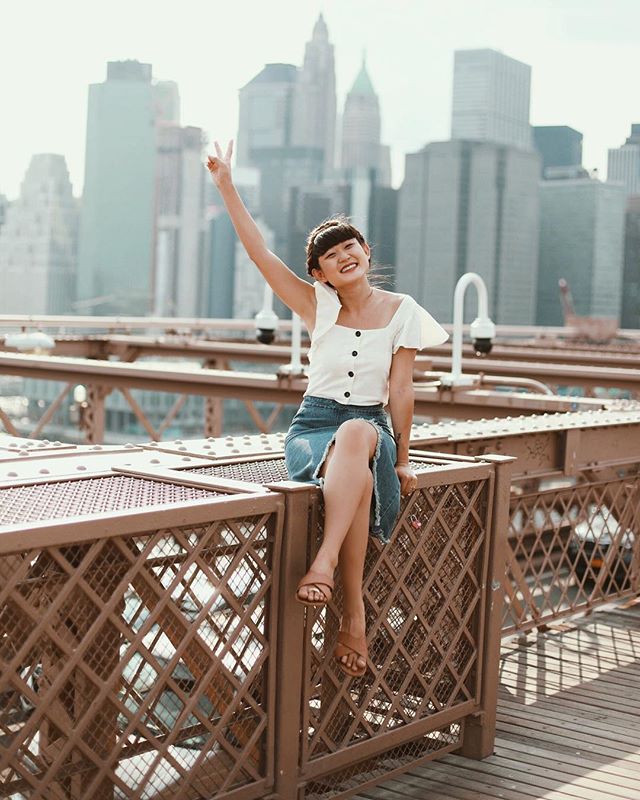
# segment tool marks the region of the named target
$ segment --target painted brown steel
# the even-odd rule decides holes
[[[478,687],[483,681],[480,640],[484,638],[482,575],[486,575],[488,552],[488,521],[493,471],[482,464],[444,464],[417,459],[413,462],[419,473],[419,490],[406,502],[391,543],[384,549],[371,542],[365,570],[365,602],[368,618],[370,661],[376,669],[346,683],[330,659],[331,641],[338,629],[340,586],[326,612],[307,611],[304,666],[307,675],[300,727],[310,735],[303,737],[300,766],[305,798],[347,796],[355,786],[375,783],[386,770],[432,758],[462,746],[465,719],[481,707]]]
[[[121,467],[116,474],[64,477],[61,452],[52,457],[61,476],[18,481],[0,488],[0,508],[5,509],[5,526],[0,532],[0,621],[9,635],[2,638],[1,680],[0,724],[14,737],[0,766],[12,789],[32,797],[47,797],[44,787],[66,797],[138,797],[152,788],[159,798],[255,798],[268,796],[276,785],[279,798],[318,796],[318,787],[345,777],[364,786],[398,764],[417,763],[461,746],[465,718],[478,709],[484,678],[485,591],[494,465],[472,459],[415,457],[420,489],[406,502],[396,535],[396,551],[373,546],[368,561],[367,602],[371,602],[372,659],[380,662],[362,711],[370,742],[357,733],[353,746],[325,756],[316,748],[305,761],[291,740],[300,742],[301,710],[317,692],[310,637],[313,623],[293,598],[295,583],[307,565],[309,533],[318,531],[318,489],[283,481],[261,486],[281,473],[278,454],[242,464],[238,457],[202,465],[194,455],[166,455],[168,466]],[[395,630],[399,606],[414,596],[416,619],[431,618],[431,643]],[[431,679],[412,668],[404,678],[395,663],[407,647],[429,659]],[[381,705],[376,682],[382,677],[390,690],[384,735],[376,735]],[[152,451],[105,449],[99,455],[154,460]],[[327,704],[336,688],[334,667],[328,668],[320,694]],[[179,702],[170,724],[162,719],[169,692]],[[426,567],[420,571],[405,558],[410,541]],[[424,692],[424,715],[405,698]],[[63,649],[53,660],[37,656],[42,648]],[[385,569],[394,571],[396,584],[379,580]],[[157,650],[161,640],[170,651],[166,665]],[[260,644],[255,660],[244,636]],[[214,588],[205,598],[197,588],[203,581]],[[337,735],[334,712],[326,731]],[[404,625],[414,630],[409,604]],[[32,705],[20,716],[21,697]],[[280,552],[284,500],[284,551]],[[341,744],[352,737],[347,728],[341,735]],[[75,460],[83,454],[72,451],[65,457]],[[389,636],[402,639],[389,649]],[[226,608],[227,622],[215,620]],[[338,628],[327,623],[325,636]],[[183,744],[200,741],[193,751]],[[243,665],[244,678],[233,665]]]
[[[472,423],[414,426],[411,444],[420,452],[420,435],[424,435],[424,447],[448,454],[480,455],[488,451],[515,455],[507,552],[507,571],[503,582],[505,594],[504,636],[538,627],[621,597],[632,596],[640,590],[640,566],[638,480],[640,465],[640,414],[636,411],[608,411],[595,414],[581,413],[487,420]],[[431,445],[430,437],[438,433],[449,438]]]
[[[11,791],[28,792],[29,797],[113,797],[114,787],[132,798],[161,778],[152,764],[166,764],[175,775],[164,774],[160,782],[174,782],[166,797],[199,796],[217,790],[216,796],[263,797],[273,782],[273,679],[265,669],[276,642],[276,613],[273,587],[279,584],[280,496],[263,491],[229,500],[209,492],[210,499],[177,507],[136,512],[124,497],[125,509],[112,511],[104,520],[76,517],[21,530],[18,522],[0,532],[1,612],[3,657],[1,698],[24,696],[33,707],[25,719],[12,724],[13,743],[0,754],[0,773],[10,781]],[[135,687],[142,674],[139,667],[123,675],[117,654],[125,640],[130,653],[156,675],[146,701]],[[224,601],[236,623],[223,625],[224,639],[214,650],[202,636],[204,622],[215,627],[216,597]],[[24,681],[35,680],[32,665],[41,641],[66,652],[65,659],[40,659],[43,671],[36,694]],[[157,624],[175,652],[165,668],[142,640],[151,635]],[[169,728],[162,722],[160,701],[169,692],[183,707]],[[196,758],[184,759],[187,751],[173,746],[195,737],[209,737],[210,745]],[[235,585],[235,576],[242,564],[255,583],[255,594],[247,594],[253,584]],[[246,674],[241,683],[223,662],[233,654],[234,664],[244,664]],[[209,577],[218,586],[206,599],[194,589]],[[28,752],[21,743],[38,729],[41,743]],[[134,617],[123,613],[123,597],[137,597]],[[82,702],[81,710],[59,705],[70,692]],[[186,621],[183,604],[187,600],[196,613]],[[219,713],[215,718],[202,705],[202,697]],[[197,493],[176,475],[182,492]],[[7,733],[4,701],[0,713],[3,733]],[[244,630],[249,638],[244,644],[237,636]],[[258,642],[261,654],[247,645]],[[122,765],[138,763],[133,772]],[[160,730],[149,737],[149,725]],[[149,480],[129,478],[145,486]],[[176,665],[187,672],[179,678]],[[128,727],[121,728],[120,719],[128,720]],[[185,691],[185,674],[192,689]]]
[[[88,397],[81,407],[80,426],[90,444],[104,441],[105,421],[105,398],[114,388],[122,390],[131,407],[151,435],[157,434],[129,391],[133,388],[174,393],[205,396],[209,399],[231,397],[250,403],[255,399],[282,404],[298,404],[306,387],[306,380],[274,375],[172,366],[169,371],[164,364],[139,364],[54,357],[41,358],[36,356],[7,353],[0,355],[0,372],[10,375],[86,384]],[[518,412],[531,414],[572,410],[579,407],[599,409],[604,407],[603,401],[485,390],[481,389],[452,391],[417,385],[415,389],[415,413],[419,416],[458,418],[473,418]],[[207,427],[218,429],[221,421],[215,410],[207,405],[206,414]],[[259,427],[268,428],[276,418],[273,413],[268,420],[255,417]]]

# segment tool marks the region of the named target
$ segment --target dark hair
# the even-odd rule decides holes
[[[320,269],[319,258],[336,245],[354,238],[362,245],[366,244],[365,236],[352,224],[347,216],[339,214],[324,221],[314,228],[308,235],[306,246],[306,258],[307,272],[311,277],[313,269]],[[368,278],[370,284],[381,287],[392,284],[392,280],[383,273],[387,271],[392,271],[392,268],[378,264],[372,264],[371,254],[369,260],[370,267]]]
[[[363,246],[366,242],[364,235],[343,215],[338,215],[324,221],[313,229],[308,236],[306,246],[306,259],[307,271],[310,276],[314,269],[320,269],[319,258],[331,248],[340,243],[354,238]]]

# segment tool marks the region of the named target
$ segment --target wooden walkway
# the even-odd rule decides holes
[[[413,770],[377,788],[362,791],[354,800],[497,800],[532,800],[640,800],[640,604],[614,607],[557,625],[544,634],[531,633],[503,643],[496,749],[492,756],[480,762],[452,755]]]

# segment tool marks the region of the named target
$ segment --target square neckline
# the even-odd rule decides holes
[[[399,305],[397,307],[388,323],[384,326],[381,327],[371,328],[354,327],[342,325],[338,323],[334,323],[334,327],[342,328],[347,330],[358,331],[381,331],[385,330],[392,324],[399,312],[401,308],[409,296],[405,294]]]

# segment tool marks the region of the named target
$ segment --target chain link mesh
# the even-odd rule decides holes
[[[410,766],[426,761],[457,747],[461,741],[461,723],[455,723],[388,750],[378,756],[371,758],[319,779],[310,781],[305,788],[305,800],[328,800],[332,798],[347,796],[365,784],[375,783],[387,778],[394,772],[406,770]]]

